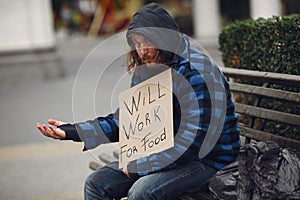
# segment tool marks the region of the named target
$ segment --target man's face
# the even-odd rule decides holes
[[[130,36],[134,46],[133,46],[137,52],[138,56],[139,56],[143,63],[150,67],[155,65],[155,63],[162,63],[159,54],[159,50],[148,40],[142,35],[133,33]]]

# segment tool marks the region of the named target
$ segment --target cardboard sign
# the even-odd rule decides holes
[[[139,158],[145,156],[165,150],[174,146],[173,125],[173,113],[172,90],[172,83],[171,68],[119,94],[119,149],[119,167],[122,168],[130,162]]]

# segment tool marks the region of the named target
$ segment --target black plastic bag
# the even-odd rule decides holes
[[[270,142],[258,142],[253,144],[244,146],[239,157],[239,177],[237,180],[237,195],[238,199],[248,200],[265,199],[300,199],[300,160],[296,153],[290,150],[280,148],[276,143]]]
[[[238,161],[235,161],[217,172],[210,182],[209,187],[210,192],[215,199],[226,200],[233,200],[237,199],[236,185],[236,181],[238,177],[239,174],[238,169]]]
[[[259,142],[245,145],[241,150],[237,161],[219,171],[212,180],[209,187],[211,192],[216,199],[224,199],[257,200],[280,199],[285,200],[300,199],[300,159],[294,151],[284,148],[280,148],[275,142]]]

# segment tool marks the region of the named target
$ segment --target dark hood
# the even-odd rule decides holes
[[[136,28],[153,27],[157,27],[170,29],[179,32],[179,28],[176,22],[175,21],[169,14],[166,10],[159,5],[155,3],[150,3],[141,8],[135,13],[130,22],[128,30],[130,31],[131,30]]]
[[[128,30],[126,34],[127,40],[129,45],[131,46],[131,41],[128,36],[132,33],[136,33],[144,35],[148,39],[159,49],[162,51],[167,63],[165,64],[169,65],[173,62],[174,58],[174,52],[178,52],[178,48],[181,40],[179,27],[175,21],[169,14],[166,10],[159,5],[155,3],[151,3],[146,5],[138,10],[131,19]]]

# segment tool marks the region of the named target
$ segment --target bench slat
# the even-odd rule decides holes
[[[268,119],[270,120],[279,122],[292,125],[300,126],[300,116],[298,115],[276,111],[271,110],[263,108],[257,107],[252,106],[238,103],[235,103],[236,112],[242,114],[248,115],[249,116],[256,117],[264,119]]]
[[[271,141],[276,142],[279,146],[292,148],[296,149],[300,151],[300,141],[291,139],[285,137],[279,136],[266,132],[252,129],[242,124],[239,124],[240,132],[241,135],[255,140],[264,141]]]
[[[271,98],[275,99],[289,102],[300,103],[300,93],[297,93],[280,90],[277,89],[267,88],[256,86],[249,85],[237,83],[230,83],[231,91],[237,93],[235,92],[240,92],[250,94],[262,96]]]
[[[285,86],[295,87],[299,87],[300,85],[300,76],[287,74],[274,73],[270,72],[264,72],[252,70],[239,69],[223,67],[221,69],[224,74],[226,77],[253,80],[259,82],[266,82],[278,84]]]

